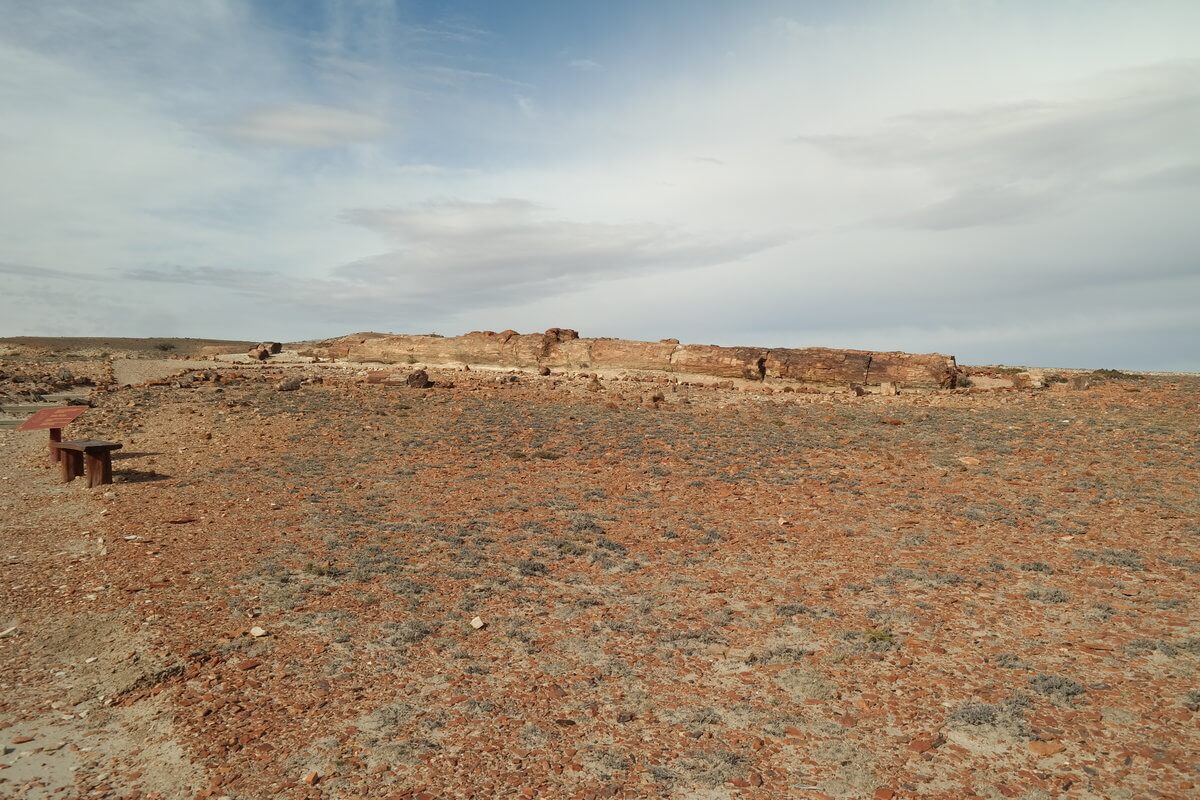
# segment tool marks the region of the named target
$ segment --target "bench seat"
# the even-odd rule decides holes
[[[121,443],[99,440],[76,440],[70,441],[51,442],[51,446],[60,456],[62,482],[70,482],[75,478],[86,474],[88,488],[112,483],[111,452],[122,447]]]

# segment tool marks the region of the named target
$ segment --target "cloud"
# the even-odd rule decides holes
[[[496,73],[483,71],[441,66],[426,66],[422,68],[422,72],[436,82],[449,86],[460,87],[477,82],[493,83],[518,87],[529,88],[531,84],[521,81],[512,79]]]
[[[142,267],[125,271],[124,278],[141,281],[208,286],[258,293],[270,292],[277,285],[281,275],[270,271],[198,266],[173,265],[159,268]]]
[[[536,119],[538,115],[536,103],[530,97],[517,93],[514,97],[515,102],[525,116],[530,119]]]
[[[782,236],[699,236],[649,223],[626,224],[584,223],[546,217],[545,210],[525,199],[505,199],[487,203],[448,200],[394,209],[359,209],[346,212],[344,219],[396,241],[397,249],[343,266],[334,273],[342,279],[397,291],[407,296],[433,298],[449,296],[494,302],[521,296],[550,294],[628,275],[667,270],[696,269],[737,260],[780,243]]]
[[[334,147],[356,142],[377,140],[387,132],[388,126],[383,120],[374,115],[327,106],[298,103],[259,110],[244,117],[229,128],[230,133],[239,138],[260,144],[318,148]]]
[[[126,280],[211,287],[319,310],[323,314],[350,320],[394,317],[399,310],[419,310],[426,315],[486,307],[508,302],[548,299],[561,292],[585,290],[604,282],[668,271],[688,271],[730,263],[781,244],[783,236],[699,236],[653,224],[582,223],[548,217],[546,209],[525,199],[508,198],[485,203],[444,200],[397,208],[349,209],[342,220],[396,243],[395,249],[341,265],[327,278],[295,278],[275,271],[196,266],[143,267],[123,273]]]
[[[878,218],[871,223],[940,230],[1038,219],[1091,200],[1096,192],[1162,186],[1194,179],[1196,153],[1193,132],[1200,128],[1200,60],[1105,74],[1093,95],[1054,102],[1036,101],[903,115],[874,132],[846,135],[801,135],[792,140],[815,147],[851,165],[872,170],[916,169],[927,175],[944,196],[937,202]]]
[[[602,68],[601,64],[589,58],[577,58],[569,61],[568,66],[574,70],[586,72],[596,71]]]

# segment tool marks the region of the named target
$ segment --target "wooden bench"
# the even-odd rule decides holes
[[[122,447],[120,443],[99,440],[53,441],[50,446],[60,455],[62,482],[70,482],[75,478],[86,474],[88,488],[93,488],[100,485],[112,483],[111,452]]]

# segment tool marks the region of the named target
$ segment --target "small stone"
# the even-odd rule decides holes
[[[419,369],[409,375],[405,380],[406,385],[413,388],[428,388],[433,385],[427,373],[424,369]]]
[[[893,800],[895,793],[890,787],[878,787],[873,794],[873,800]]]
[[[320,781],[320,776],[317,771],[313,770],[306,774],[303,779],[304,783],[311,786],[316,784]]]
[[[85,659],[85,664],[90,664],[94,663],[98,661],[98,657],[89,657]]]
[[[262,637],[267,636],[267,631],[261,627],[255,626],[250,629],[249,633],[253,637],[258,638]]]
[[[17,626],[12,626],[0,632],[0,639],[7,638],[16,634],[18,630]]]
[[[961,457],[957,460],[962,464],[968,466],[975,466],[981,463],[978,458],[971,457]]]
[[[31,742],[34,740],[34,736],[17,736],[11,740],[11,744],[21,744]]]
[[[486,624],[481,617],[477,616],[470,621],[471,627],[477,630],[482,629]]]
[[[538,374],[542,376],[550,376],[551,372],[550,368],[546,366],[541,366],[538,371]]]
[[[276,391],[297,391],[302,385],[302,379],[298,377],[292,377],[280,381],[275,386]]]
[[[261,661],[254,659],[248,659],[239,663],[238,667],[240,670],[247,671],[255,668],[261,665]]]
[[[1042,757],[1053,755],[1065,749],[1065,745],[1060,741],[1055,740],[1047,741],[1036,740],[1029,743],[1029,749],[1034,753]]]

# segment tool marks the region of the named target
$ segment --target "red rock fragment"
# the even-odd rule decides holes
[[[946,741],[939,735],[927,734],[920,734],[911,741],[908,746],[911,751],[918,753],[923,753],[936,748]]]
[[[1034,753],[1042,757],[1053,755],[1065,749],[1065,745],[1061,741],[1053,740],[1045,741],[1038,740],[1029,742],[1029,749]]]

